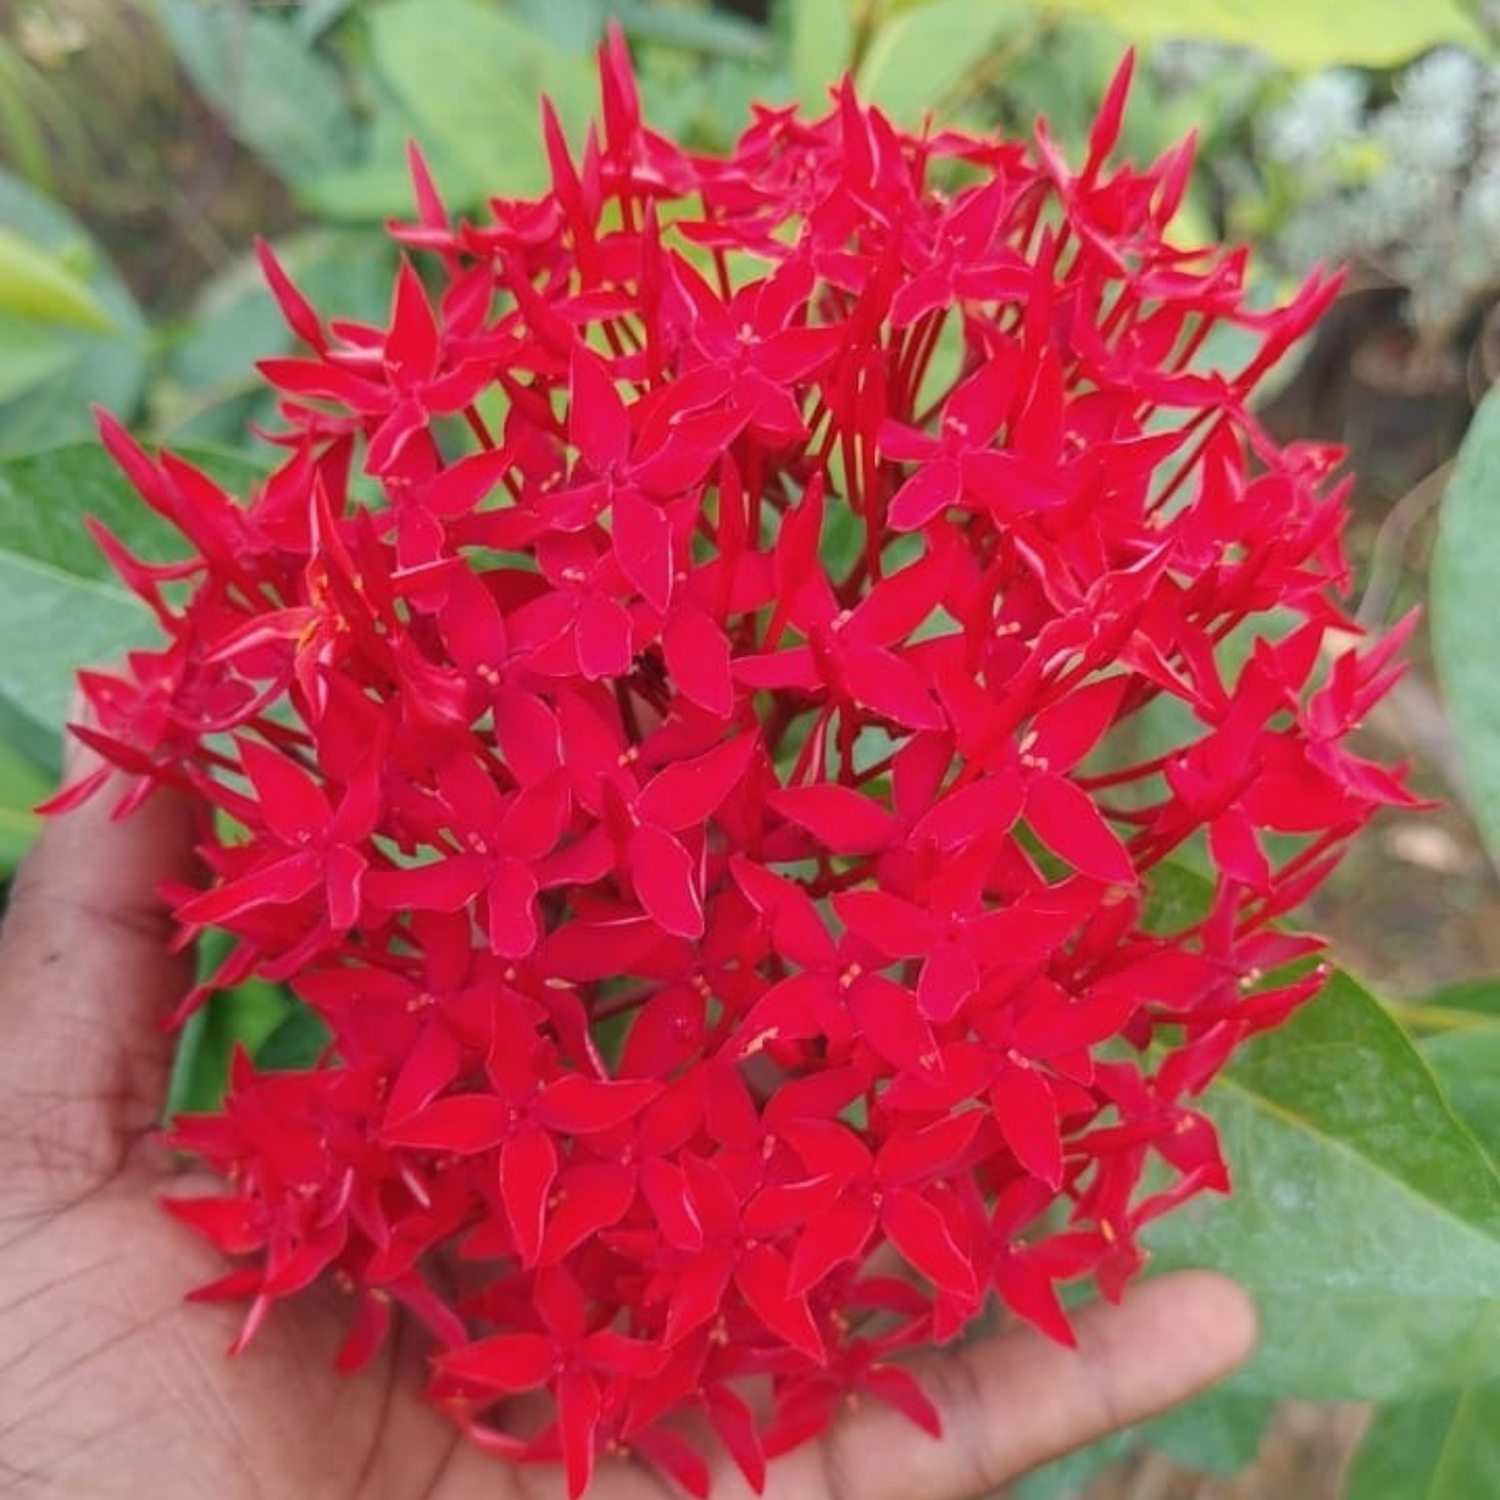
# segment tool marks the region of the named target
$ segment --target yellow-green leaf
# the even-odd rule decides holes
[[[42,322],[107,332],[114,328],[111,320],[89,288],[60,264],[55,256],[6,229],[0,228],[0,308]]]
[[[1409,0],[1364,0],[1355,8],[1297,0],[1266,0],[1251,6],[1235,0],[1039,0],[1037,9],[1050,13],[1092,16],[1111,24],[1127,39],[1143,42],[1175,38],[1203,38],[1255,48],[1290,68],[1313,69],[1337,65],[1391,66],[1443,42],[1482,47],[1486,40],[1459,0],[1434,0],[1418,5]]]

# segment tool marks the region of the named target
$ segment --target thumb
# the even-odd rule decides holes
[[[122,1167],[135,1144],[160,1121],[173,1043],[159,1024],[192,981],[192,957],[168,952],[174,927],[159,888],[165,880],[190,881],[194,871],[193,802],[181,792],[159,788],[125,818],[111,815],[130,784],[122,777],[107,774],[91,799],[48,821],[17,874],[0,938],[0,1016],[7,1038],[0,1057],[0,1150],[8,1166],[32,1165],[49,1181],[65,1177],[74,1186],[96,1183]],[[70,772],[98,775],[97,764],[75,755]]]

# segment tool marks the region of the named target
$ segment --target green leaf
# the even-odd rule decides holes
[[[1026,22],[1027,9],[998,0],[929,0],[898,15],[878,29],[859,68],[857,80],[861,95],[900,122],[918,123],[926,112],[936,111],[991,51]]]
[[[22,395],[69,368],[75,358],[72,344],[53,329],[33,319],[0,311],[0,405]]]
[[[73,674],[79,665],[112,661],[130,646],[155,639],[155,627],[144,608],[118,583],[82,528],[83,517],[95,514],[148,561],[182,555],[183,542],[136,497],[106,454],[94,444],[80,444],[0,463],[0,738],[47,772],[56,772],[59,736],[71,696]],[[247,483],[260,471],[246,462],[214,453],[184,453],[230,487]]]
[[[305,1005],[296,1004],[254,1052],[256,1064],[261,1070],[301,1070],[312,1066],[331,1040],[331,1033],[319,1016]]]
[[[179,1038],[166,1110],[167,1119],[181,1112],[203,1112],[217,1109],[224,1098],[233,1051],[238,1044],[253,1054],[277,1031],[287,1016],[291,1004],[280,987],[254,979],[231,990],[215,992],[188,1021]]]
[[[217,110],[229,132],[283,179],[294,183],[352,160],[358,141],[358,126],[344,98],[343,81],[337,69],[300,38],[292,24],[239,3],[202,4],[199,0],[163,0],[160,11],[163,27],[175,53],[200,93]]]
[[[145,379],[146,325],[128,289],[82,226],[66,212],[13,175],[0,170],[0,224],[53,258],[57,265],[76,278],[100,308],[112,331],[54,324],[47,331],[45,352],[36,344],[36,320],[0,311],[0,350],[14,351],[17,362],[33,361],[29,378],[20,382],[4,378],[5,358],[0,355],[0,453],[39,448],[83,436],[92,431],[91,405],[98,404],[127,416],[134,411]]]
[[[1025,1475],[1003,1492],[1008,1500],[1078,1500],[1091,1481],[1111,1464],[1127,1456],[1131,1449],[1125,1433],[1115,1433],[1099,1441],[1071,1452]]]
[[[1251,1393],[1363,1399],[1406,1398],[1500,1374],[1500,1174],[1450,1107],[1426,1062],[1376,1000],[1346,975],[1336,975],[1323,995],[1278,1031],[1252,1043],[1207,1096],[1236,1185],[1228,1199],[1197,1202],[1157,1224],[1150,1237],[1160,1263],[1211,1265],[1242,1281],[1256,1299],[1263,1324],[1259,1354],[1236,1388]]]
[[[58,262],[55,255],[0,227],[0,309],[43,322],[108,332],[114,329],[110,318],[88,286]]]
[[[1425,1039],[1420,1050],[1446,1090],[1450,1103],[1494,1160],[1500,1161],[1500,1023],[1486,1023]]]
[[[671,46],[712,58],[741,63],[762,64],[771,61],[773,49],[765,28],[730,15],[670,8],[649,0],[616,0],[609,9],[630,40]],[[845,0],[832,0],[828,8],[837,10]]]
[[[1256,1455],[1277,1402],[1269,1396],[1248,1395],[1221,1384],[1161,1417],[1122,1431],[1043,1467],[1018,1482],[1007,1493],[1014,1500],[1060,1500],[1077,1495],[1094,1476],[1112,1463],[1132,1453],[1148,1449],[1163,1452],[1184,1465],[1209,1473],[1232,1474],[1246,1467]]]
[[[1493,1382],[1425,1400],[1377,1409],[1348,1477],[1344,1500],[1474,1500],[1500,1494],[1500,1385]]]
[[[358,0],[302,0],[288,20],[296,38],[306,46],[312,46],[326,33],[335,27],[356,4]]]
[[[595,94],[594,65],[584,54],[564,51],[501,10],[469,0],[394,0],[372,12],[370,23],[375,64],[418,126],[420,142],[453,167],[439,185],[460,204],[473,205],[494,194],[522,195],[542,189],[549,179],[540,125],[540,95],[550,96],[566,128],[578,137],[591,113]]]
[[[50,780],[6,744],[0,742],[0,877],[8,877],[31,844],[40,821],[31,809],[50,793],[52,788]]]
[[[1387,67],[1444,42],[1486,49],[1485,38],[1460,0],[1436,0],[1417,6],[1406,0],[1362,0],[1355,25],[1343,7],[1305,3],[1301,0],[1267,0],[1251,7],[1232,0],[1037,0],[1037,10],[1060,15],[1084,15],[1108,22],[1130,41],[1145,42],[1176,38],[1201,38],[1254,48],[1289,67],[1308,70],[1339,65]]]
[[[510,10],[530,28],[563,49],[582,52],[594,48],[604,36],[607,16],[621,9],[610,0],[509,0]]]
[[[174,385],[156,390],[156,430],[175,442],[243,444],[252,418],[271,425],[276,398],[253,368],[256,360],[291,351],[295,342],[263,281],[257,259],[248,255],[231,263],[202,289],[184,333],[172,349],[168,366]],[[325,316],[382,324],[387,316],[395,267],[393,248],[384,236],[345,230],[317,230],[291,236],[275,244],[276,254],[301,289]]]
[[[1500,393],[1492,392],[1481,401],[1462,446],[1440,510],[1438,534],[1432,567],[1431,629],[1435,663],[1466,778],[1474,817],[1492,857],[1500,857],[1500,675],[1495,672],[1493,630],[1495,581],[1500,575]]]
[[[853,18],[848,0],[790,0],[788,19],[789,36],[788,47],[790,69],[800,101],[806,109],[819,113],[827,109],[830,89],[853,61],[854,37]]]
[[[1184,1465],[1207,1473],[1234,1474],[1251,1464],[1259,1450],[1278,1403],[1274,1396],[1246,1393],[1222,1384],[1188,1403],[1131,1430],[1133,1446],[1162,1452]]]
[[[1486,1016],[1500,1021],[1500,976],[1487,975],[1454,982],[1437,989],[1408,1003],[1414,1012],[1419,1014],[1424,1010],[1436,1012],[1462,1012],[1472,1015],[1476,1020]]]

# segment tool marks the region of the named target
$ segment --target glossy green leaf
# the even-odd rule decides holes
[[[1344,1500],[1476,1500],[1500,1494],[1500,1384],[1492,1382],[1472,1388],[1377,1410],[1349,1474]]]
[[[1001,0],[928,0],[890,19],[878,29],[858,70],[857,81],[862,95],[901,123],[916,124],[928,111],[937,111],[970,73],[1026,21],[1027,9]]]
[[[1150,1239],[1161,1263],[1211,1265],[1242,1281],[1256,1298],[1263,1326],[1258,1358],[1236,1384],[1243,1392],[1355,1399],[1407,1398],[1500,1374],[1500,1175],[1449,1104],[1426,1062],[1378,1002],[1349,977],[1337,975],[1324,995],[1278,1031],[1252,1043],[1206,1097],[1234,1177],[1235,1191],[1226,1199],[1200,1200],[1155,1226]]]
[[[1500,1023],[1486,1022],[1476,1026],[1432,1036],[1422,1043],[1421,1051],[1438,1076],[1453,1107],[1493,1158],[1500,1163]]]
[[[143,607],[117,582],[83,529],[83,517],[97,515],[140,554],[155,561],[181,554],[180,539],[137,499],[105,453],[94,444],[80,444],[0,463],[0,739],[49,772],[56,769],[59,734],[71,698],[73,673],[79,665],[112,661],[133,644],[154,639],[154,626]],[[248,484],[259,470],[241,459],[186,453],[228,484]]]
[[[541,189],[548,179],[540,122],[539,95],[549,95],[572,136],[592,114],[596,92],[594,61],[587,54],[563,50],[504,11],[475,0],[394,0],[371,12],[370,25],[375,64],[418,127],[419,140],[453,165],[439,184],[458,204],[475,204],[496,193],[520,195]]]
[[[87,284],[60,263],[53,254],[0,227],[0,309],[42,322],[109,332],[114,327],[108,315]]]
[[[91,405],[98,404],[129,417],[139,399],[145,375],[146,326],[130,292],[82,226],[66,212],[13,175],[0,170],[0,224],[47,254],[85,289],[109,323],[109,331],[53,323],[46,329],[45,350],[36,341],[36,319],[0,310],[0,350],[34,362],[27,380],[6,380],[4,355],[0,353],[0,454],[43,447],[81,437],[92,431]]]
[[[300,38],[292,24],[262,10],[235,3],[200,4],[197,0],[162,0],[160,20],[178,58],[200,92],[220,116],[229,132],[282,178],[292,183],[352,160],[358,141],[358,127],[344,97],[343,82],[337,69]]]
[[[1484,48],[1484,37],[1461,0],[1434,0],[1418,6],[1407,0],[1362,0],[1355,20],[1345,7],[1294,0],[1265,0],[1251,7],[1232,0],[1038,0],[1036,9],[1057,14],[1089,16],[1110,23],[1129,41],[1144,42],[1176,38],[1201,38],[1254,48],[1291,68],[1310,69],[1343,65],[1382,67],[1399,63],[1443,42]]]
[[[1434,658],[1467,781],[1472,809],[1481,834],[1493,855],[1500,855],[1500,679],[1494,661],[1494,607],[1496,579],[1500,577],[1500,393],[1491,392],[1480,404],[1465,439],[1440,510],[1439,531],[1432,566],[1431,628]]]

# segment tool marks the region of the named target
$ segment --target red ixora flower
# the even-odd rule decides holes
[[[189,539],[192,559],[162,570],[105,546],[162,625],[163,648],[84,679],[95,722],[83,735],[146,789],[167,781],[201,794],[207,888],[174,892],[184,940],[213,925],[232,939],[217,985],[255,974],[286,981],[332,1034],[316,1067],[277,1073],[238,1058],[221,1113],[178,1119],[170,1138],[225,1174],[225,1194],[174,1210],[241,1264],[204,1294],[248,1298],[247,1339],[275,1303],[322,1276],[353,1290],[348,1367],[377,1349],[396,1302],[432,1332],[430,1395],[481,1443],[514,1460],[562,1460],[577,1495],[602,1450],[632,1451],[701,1493],[708,1468],[679,1423],[696,1410],[756,1485],[768,1456],[816,1433],[851,1393],[873,1393],[931,1425],[933,1410],[893,1355],[961,1332],[993,1296],[1061,1340],[1070,1335],[1057,1284],[1086,1276],[1114,1296],[1140,1264],[1143,1223],[1228,1176],[1197,1096],[1237,1046],[1317,990],[1316,940],[1278,926],[1377,806],[1409,800],[1399,774],[1355,758],[1342,741],[1391,681],[1394,640],[1363,648],[1343,612],[1337,453],[1270,442],[1248,407],[1252,386],[1330,302],[1328,278],[1271,313],[1246,306],[1242,254],[1175,246],[1167,236],[1190,166],[1186,144],[1145,169],[1110,165],[1130,70],[1121,68],[1075,172],[1040,128],[1032,144],[899,130],[842,84],[821,119],[762,108],[727,158],[694,157],[645,128],[621,38],[602,56],[604,117],[575,158],[547,112],[551,191],[455,224],[417,159],[418,202],[386,327],[325,325],[266,250],[268,280],[304,351],[261,367],[281,397],[280,466],[242,499],[103,419],[104,439],[145,500]],[[1190,852],[1209,878],[1198,916],[1160,917],[1163,862]],[[1226,327],[1259,340],[1243,369],[1214,367],[1204,341]]]

